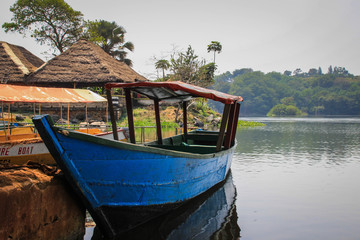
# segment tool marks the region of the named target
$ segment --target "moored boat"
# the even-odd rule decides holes
[[[33,118],[34,123],[51,154],[64,173],[69,183],[79,195],[100,229],[109,238],[114,238],[123,232],[133,228],[190,200],[195,198],[225,180],[230,168],[234,150],[236,129],[242,98],[180,82],[139,82],[135,83],[106,84],[109,109],[113,128],[114,140],[105,139],[54,126],[51,118],[47,115],[40,115]],[[199,130],[188,132],[187,125],[187,102],[198,97],[210,99],[224,103],[224,112],[219,132]],[[144,95],[154,101],[155,114],[157,129],[157,140],[143,145],[136,144],[131,98],[131,91]],[[179,101],[183,102],[183,134],[163,139],[161,132],[159,101]],[[115,118],[112,109],[111,88],[123,88],[125,92],[129,126],[129,135],[130,143],[118,141]]]

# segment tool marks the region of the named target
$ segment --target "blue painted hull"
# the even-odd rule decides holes
[[[113,237],[123,230],[127,230],[174,207],[205,192],[217,184],[225,180],[230,168],[232,158],[233,148],[218,153],[204,154],[197,154],[187,153],[130,144],[72,132],[68,134],[64,132],[60,133],[50,125],[48,116],[39,116],[34,118],[35,125],[53,157],[64,172],[68,180],[81,197],[98,225],[108,237]]]

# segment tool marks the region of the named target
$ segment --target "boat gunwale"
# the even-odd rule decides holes
[[[149,153],[171,156],[175,157],[199,159],[206,159],[223,156],[228,154],[234,150],[235,144],[228,149],[224,149],[220,151],[212,153],[203,154],[199,154],[182,151],[178,151],[154,147],[156,146],[134,144],[126,142],[115,140],[102,138],[84,133],[78,132],[64,128],[55,126],[52,127],[55,133],[65,135],[63,136],[68,137],[101,145],[126,150],[135,151],[139,151]]]

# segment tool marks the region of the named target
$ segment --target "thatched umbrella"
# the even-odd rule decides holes
[[[105,52],[98,46],[93,43],[86,40],[80,40],[67,50],[49,61],[26,78],[26,83],[29,85],[43,86],[81,88],[94,86],[103,87],[105,83],[114,82],[123,82],[146,81],[147,79],[134,71],[134,70],[124,63],[117,60]]]
[[[41,59],[34,55],[23,47],[10,44],[6,42],[0,41],[0,82],[3,83],[20,84],[24,84],[25,75],[26,76],[33,72],[44,63]]]

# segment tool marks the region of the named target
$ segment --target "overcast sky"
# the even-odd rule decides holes
[[[345,67],[351,74],[360,75],[360,27],[360,0],[354,0],[177,0],[80,0],[65,0],[71,7],[82,12],[87,20],[103,19],[109,21],[114,21],[125,28],[127,32],[125,40],[133,42],[136,50],[128,56],[133,60],[135,70],[149,78],[157,76],[152,57],[169,59],[169,54],[175,47],[179,50],[186,50],[190,44],[198,56],[211,63],[214,54],[207,52],[207,46],[212,41],[219,41],[223,47],[222,52],[216,56],[217,74],[243,68],[250,68],[267,73],[272,71],[283,72],[287,70],[294,71],[297,67],[307,72],[311,68],[321,67],[325,74],[330,65]],[[25,38],[16,33],[5,33],[1,28],[0,33],[0,40],[25,47],[31,52],[45,60],[44,51],[48,50],[47,46],[40,46],[30,37]],[[0,0],[0,24],[11,20],[12,14],[9,9],[16,0]]]

